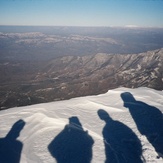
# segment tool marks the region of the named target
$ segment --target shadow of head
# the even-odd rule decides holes
[[[24,121],[20,119],[21,120],[19,120],[15,123],[14,124],[9,132],[6,137],[10,139],[16,139],[18,136],[19,138],[20,132],[24,127],[25,126],[25,122]]]
[[[123,92],[125,93],[121,93],[121,97],[124,103],[124,107],[128,107],[130,104],[134,104],[136,101],[133,95],[129,92]]]
[[[72,117],[70,117],[69,120],[69,124],[71,127],[74,126],[79,127],[77,128],[83,129],[82,126],[82,125],[79,120],[78,117],[74,116]]]
[[[112,120],[112,119],[108,113],[104,110],[103,109],[99,109],[98,112],[97,112],[100,119],[105,121],[106,122],[110,120]]]

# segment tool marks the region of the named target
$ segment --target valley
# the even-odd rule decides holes
[[[1,25],[0,30],[0,87],[0,108],[1,110],[12,107],[23,106],[34,104],[68,99],[81,96],[92,95],[96,95],[118,87],[126,87],[130,88],[147,87],[159,90],[163,90],[163,47],[163,36],[163,29],[150,29],[110,28],[66,27],[37,28],[31,27],[17,28],[12,27],[9,31],[5,32]],[[17,29],[18,31],[13,31]]]
[[[68,99],[75,97],[98,94],[107,92],[110,89],[121,87],[137,88],[138,87],[148,87],[159,90],[163,90],[163,49],[153,51],[149,51],[145,53],[133,54],[111,54],[99,53],[95,55],[83,56],[66,56],[54,59],[50,61],[34,62],[9,63],[5,63],[0,65],[1,69],[0,92],[1,109],[5,108],[32,104],[59,100]]]

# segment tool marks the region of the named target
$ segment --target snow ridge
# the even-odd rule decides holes
[[[22,143],[22,148],[17,149],[17,159],[20,159],[20,163],[42,163],[67,162],[74,162],[74,160],[80,163],[82,157],[84,162],[101,163],[106,161],[111,162],[147,162],[161,163],[163,160],[161,157],[162,148],[160,143],[163,138],[161,128],[163,124],[162,116],[163,110],[163,92],[142,87],[137,89],[118,88],[96,96],[91,96],[76,98],[68,100],[21,107],[0,111],[0,146],[6,143],[9,132],[13,134],[15,138],[12,137],[12,141]],[[151,118],[152,123],[146,123],[147,118]],[[144,106],[146,106],[144,112],[139,111]],[[152,117],[153,109],[157,112]],[[144,130],[142,123],[144,123],[147,130]],[[156,124],[156,128],[150,126]],[[0,159],[2,159],[2,155],[0,153]],[[156,122],[155,115],[158,117]],[[0,148],[1,152],[5,149]],[[150,113],[151,117],[147,117]],[[159,142],[160,146],[156,143]],[[147,116],[147,110],[149,111]],[[62,152],[56,152],[60,150]],[[154,139],[158,141],[153,141]]]

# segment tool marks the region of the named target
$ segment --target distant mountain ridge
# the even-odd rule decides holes
[[[106,27],[49,27],[13,26],[0,26],[0,60],[37,60],[42,60],[53,59],[57,57],[67,56],[71,55],[78,56],[91,55],[99,53],[127,54],[141,53],[144,52],[159,49],[163,47],[163,28],[144,28]]]
[[[163,89],[163,76],[162,72],[163,68],[163,49],[159,49],[161,50],[150,51],[146,53],[120,55],[122,54],[106,54],[100,53],[95,55],[78,57],[79,56],[72,56],[64,57],[50,61],[50,63],[45,66],[43,70],[41,70],[42,75],[36,76],[36,80],[49,78],[55,81],[62,80],[64,79],[68,81],[61,83],[67,87],[74,84],[81,83],[83,84],[77,89],[81,92],[85,92],[88,88],[86,88],[91,86],[96,85],[96,89],[99,91],[105,90],[105,92],[107,88],[113,88],[121,86],[130,87],[137,87],[144,86],[149,87],[160,90]]]
[[[123,86],[124,87],[136,88],[137,87],[148,87],[153,88],[159,90],[163,90],[163,48],[153,51],[149,51],[145,53],[133,54],[111,54],[99,53],[95,55],[83,56],[66,56],[54,59],[54,60],[44,62],[41,66],[36,69],[32,69],[32,73],[28,72],[28,79],[26,74],[26,80],[17,81],[20,79],[15,78],[12,85],[11,81],[6,81],[1,88],[1,94],[0,99],[1,105],[1,109],[16,106],[26,105],[43,102],[73,98],[74,97],[90,95],[103,93],[111,89]],[[34,66],[37,67],[37,64]],[[23,69],[22,72],[19,74],[23,73]]]

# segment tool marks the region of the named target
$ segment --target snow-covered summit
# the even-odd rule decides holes
[[[163,154],[163,92],[147,88],[127,89],[129,88],[118,88],[113,90],[109,90],[107,93],[94,96],[81,97],[68,100],[34,105],[23,107],[14,108],[6,110],[0,111],[0,153],[5,153],[4,155],[0,154],[0,160],[5,159],[20,160],[20,163],[53,163],[58,161],[58,163],[75,162],[90,162],[95,163],[110,162],[131,162],[135,163],[142,162],[162,162],[163,160],[159,155]]]

